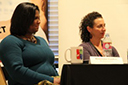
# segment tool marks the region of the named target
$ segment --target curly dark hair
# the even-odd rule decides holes
[[[35,18],[35,14],[36,10],[40,11],[39,10],[38,6],[37,6],[32,3],[26,2],[22,2],[24,3],[20,3],[16,8],[14,11],[14,12],[11,19],[11,24],[10,31],[11,35],[20,35],[18,36],[25,35],[27,33],[30,26],[33,22]]]
[[[99,18],[103,18],[101,14],[97,12],[92,12],[88,14],[82,19],[82,20],[80,24],[80,28],[79,26],[80,30],[80,33],[82,41],[83,42],[89,42],[92,37],[90,33],[88,32],[87,27],[88,26],[92,28],[93,28],[94,22],[95,19]]]

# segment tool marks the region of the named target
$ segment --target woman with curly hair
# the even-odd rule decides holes
[[[88,61],[91,55],[92,56],[105,56],[103,55],[102,40],[100,39],[104,38],[105,32],[106,32],[105,23],[103,18],[101,14],[97,12],[92,12],[88,14],[82,19],[80,26],[80,31],[82,42],[83,43],[79,45],[82,46],[83,46],[83,51],[84,49],[83,53],[84,57],[84,61]],[[118,57],[119,55],[116,49],[112,46],[112,56],[114,56]]]

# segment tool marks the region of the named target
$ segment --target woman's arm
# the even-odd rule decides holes
[[[112,46],[112,55],[116,57],[119,57],[120,56],[118,52],[115,47]]]

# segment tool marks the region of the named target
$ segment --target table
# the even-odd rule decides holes
[[[128,85],[128,66],[127,64],[117,65],[118,64],[114,65],[93,65],[89,64],[91,65],[83,64],[67,64],[63,65],[63,67],[61,75],[61,84],[59,85]]]

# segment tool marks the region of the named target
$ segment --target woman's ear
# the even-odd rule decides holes
[[[92,28],[88,26],[87,25],[87,29],[90,34],[92,29]]]

